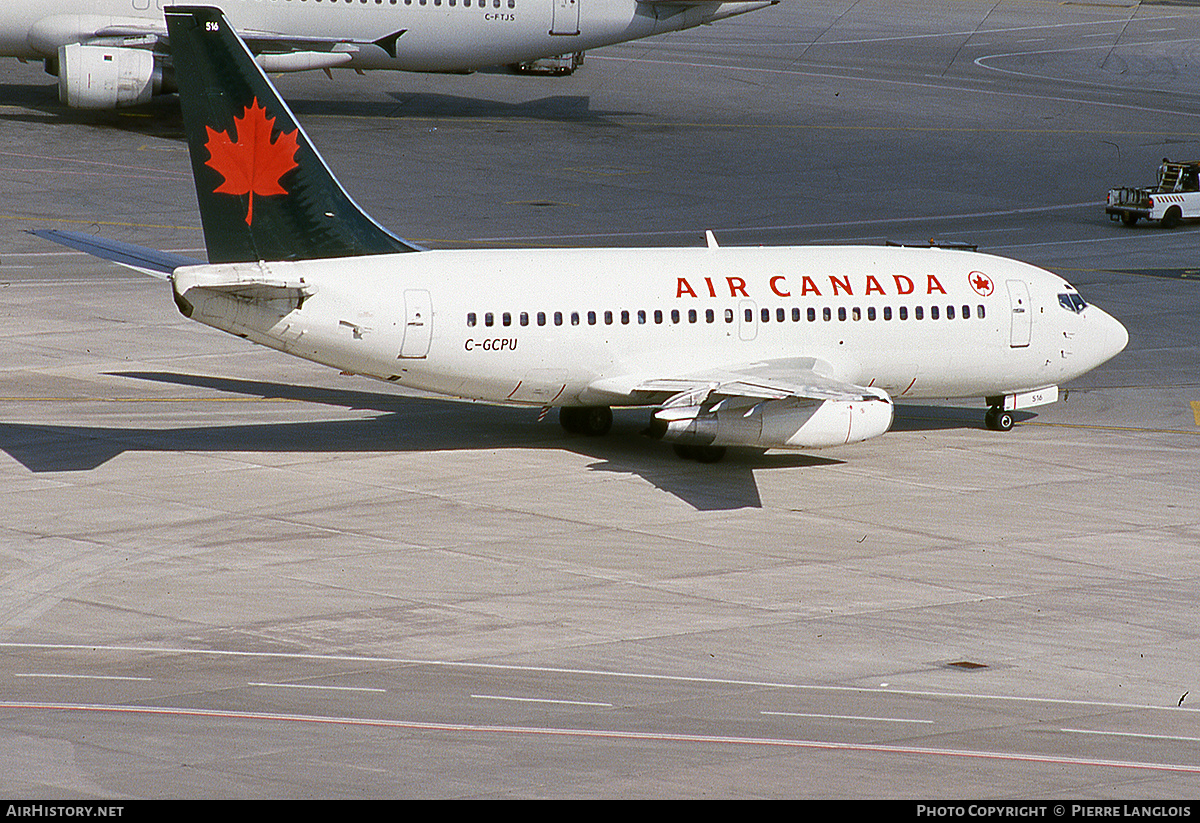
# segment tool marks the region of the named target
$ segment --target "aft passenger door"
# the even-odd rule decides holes
[[[1030,345],[1032,320],[1032,315],[1028,287],[1024,281],[1014,280],[1008,280],[1007,287],[1010,299],[1011,322],[1010,341],[1010,347],[1025,347]]]
[[[581,0],[550,0],[553,4],[553,11],[551,35],[564,35],[568,36],[580,34],[580,10]]]
[[[424,290],[404,290],[405,319],[404,335],[399,356],[401,358],[423,358],[427,356],[430,347],[432,326],[432,311],[430,293]]]

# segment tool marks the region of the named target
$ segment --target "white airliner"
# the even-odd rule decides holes
[[[568,54],[700,25],[777,4],[778,0],[223,0],[226,15],[269,72],[338,68],[403,70],[419,72],[462,72]],[[0,56],[44,61],[48,72],[59,77],[60,99],[74,108],[108,108],[145,103],[154,95],[175,90],[163,13],[164,0],[3,0],[0,4]]]
[[[1012,410],[1055,401],[1059,386],[1120,353],[1129,339],[1123,326],[1053,273],[1013,260],[957,249],[896,247],[718,247],[711,234],[706,248],[426,251],[383,230],[358,208],[335,180],[253,57],[216,9],[181,7],[166,13],[210,263],[75,233],[49,230],[38,234],[170,280],[178,309],[195,320],[287,353],[350,372],[459,398],[560,409],[560,421],[569,432],[603,435],[612,423],[611,406],[652,407],[651,433],[673,443],[682,456],[703,461],[719,460],[726,446],[804,449],[847,444],[883,434],[893,422],[893,398],[986,397],[986,423],[995,430],[1013,427]]]

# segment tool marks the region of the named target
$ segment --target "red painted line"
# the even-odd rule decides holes
[[[626,731],[478,725],[361,718],[355,718],[201,709],[84,704],[23,703],[0,701],[0,709],[89,712],[237,720],[253,720],[380,728],[392,728],[436,732],[461,732],[487,734],[508,734],[656,742],[669,742],[772,747],[917,756],[948,757],[1062,765],[1200,774],[1200,765],[1140,762],[1048,755],[877,744],[856,744],[831,741],[818,741]]]

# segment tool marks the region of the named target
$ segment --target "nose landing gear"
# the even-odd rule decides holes
[[[985,415],[985,425],[989,430],[1006,432],[1011,430],[1014,425],[1014,420],[1011,412],[1007,411],[1000,406],[991,406]]]

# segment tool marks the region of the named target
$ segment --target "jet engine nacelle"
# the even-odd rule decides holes
[[[882,435],[890,428],[893,418],[893,403],[885,392],[876,392],[865,400],[819,400],[792,398],[756,402],[750,399],[724,400],[712,406],[668,407],[654,413],[651,433],[665,440],[691,445],[748,446],[763,448],[805,449],[839,446]]]
[[[161,68],[156,67],[153,54],[147,49],[99,46],[75,43],[60,47],[58,61],[59,99],[72,108],[95,109],[108,109],[145,103],[162,90]]]

